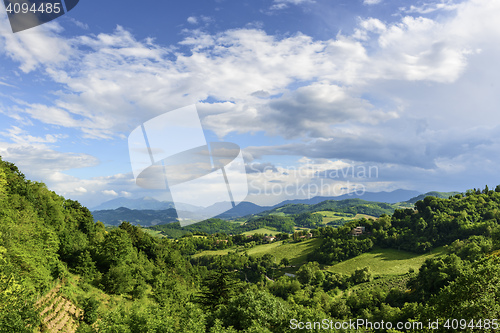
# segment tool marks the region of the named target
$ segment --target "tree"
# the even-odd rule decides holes
[[[242,293],[230,299],[225,307],[220,307],[219,310],[215,313],[216,317],[223,321],[226,327],[233,326],[237,331],[254,332],[270,332],[269,329],[273,328],[273,332],[284,332],[289,327],[287,314],[288,310],[285,304],[279,299],[270,294],[266,291],[255,288],[250,288]]]
[[[0,245],[0,332],[9,332],[30,333],[40,324],[39,315],[39,311],[34,305],[34,296],[32,291],[22,284],[21,284],[13,266],[5,257],[6,249]]]
[[[86,298],[81,302],[82,304],[82,308],[84,312],[83,319],[86,324],[90,325],[94,324],[97,320],[98,319],[98,315],[99,301],[93,296]]]
[[[498,301],[500,298],[500,259],[497,257],[489,257],[475,263],[463,270],[462,274],[454,281],[444,288],[431,302],[432,306],[430,315],[434,315],[438,314],[440,318],[457,318],[464,319],[469,323],[472,319],[476,323],[481,319],[485,325],[485,319],[496,318],[500,317],[500,304]],[[487,327],[483,326],[483,331],[490,331]]]
[[[290,266],[290,260],[287,258],[282,258],[280,262],[280,265],[284,267],[286,267]]]
[[[196,299],[197,302],[210,309],[214,310],[221,305],[226,305],[231,297],[241,289],[241,282],[235,278],[234,272],[229,272],[222,269],[219,269],[202,280],[202,292]]]
[[[361,269],[357,269],[351,274],[351,279],[354,284],[358,284],[371,281],[373,280],[373,277],[371,271],[369,267],[365,267]]]
[[[324,279],[324,274],[321,272],[320,267],[318,262],[308,262],[300,267],[297,273],[297,278],[301,284],[320,284]]]

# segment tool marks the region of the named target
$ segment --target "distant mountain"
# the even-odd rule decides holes
[[[423,199],[428,196],[431,196],[439,198],[447,199],[451,196],[462,193],[460,192],[443,192],[431,191],[420,195],[410,199],[404,202],[411,204],[415,204],[418,201]]]
[[[396,203],[406,201],[417,196],[422,193],[416,191],[399,189],[391,192],[366,192],[361,195],[357,195],[353,193],[332,197],[327,197],[319,196],[309,199],[301,199],[287,200],[271,207],[275,208],[289,204],[304,204],[313,205],[328,200],[335,200],[337,201],[349,199],[360,199],[368,201],[380,202],[389,203]]]
[[[264,206],[260,206],[250,202],[242,202],[233,208],[216,217],[223,219],[229,219],[251,215],[258,214],[262,212],[274,208],[272,207]]]
[[[311,213],[320,211],[329,210],[339,212],[355,214],[364,214],[378,217],[383,214],[392,214],[395,209],[391,204],[380,202],[369,201],[357,198],[352,199],[336,200],[326,200],[316,204],[305,204],[301,203],[295,204],[289,204],[271,209],[272,210],[265,211],[259,214],[259,216],[264,216],[279,213],[283,213],[288,215],[309,212]]]
[[[287,200],[273,206],[260,206],[250,202],[242,202],[235,207],[217,216],[215,216],[220,210],[220,205],[227,205],[227,203],[218,203],[209,207],[204,208],[185,204],[177,204],[176,207],[185,212],[189,212],[193,218],[198,218],[201,216],[213,216],[223,219],[232,219],[245,216],[258,214],[288,205],[306,205],[310,206],[317,205],[326,201],[344,201],[350,199],[360,199],[371,202],[384,203],[392,203],[403,202],[411,200],[420,194],[419,192],[399,189],[391,192],[367,192],[362,195],[350,194],[346,194],[335,197],[323,197],[319,196],[309,199],[303,199]],[[153,198],[146,197],[139,199],[117,198],[104,203],[96,207],[92,210],[95,221],[99,220],[106,224],[115,225],[119,225],[123,221],[128,221],[134,224],[140,224],[144,226],[169,223],[176,221],[177,215],[172,202],[161,202]],[[289,209],[295,209],[300,210],[297,206]]]
[[[175,208],[174,203],[166,201],[159,201],[155,199],[150,197],[146,197],[137,199],[132,199],[121,197],[119,197],[103,203],[102,204],[91,209],[92,211],[109,210],[113,210],[122,207],[135,210],[166,210],[170,208]],[[177,204],[177,208],[184,211],[193,212],[203,209],[204,208],[186,204],[180,203]]]
[[[100,221],[107,225],[113,225],[118,226],[124,221],[130,222],[131,224],[145,226],[154,226],[154,225],[171,223],[177,221],[177,213],[175,209],[171,208],[164,210],[134,210],[123,207],[110,210],[100,210],[91,212],[95,221]]]

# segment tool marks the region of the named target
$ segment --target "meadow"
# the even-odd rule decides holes
[[[424,262],[428,259],[445,254],[443,247],[438,247],[440,248],[433,249],[432,252],[421,255],[394,249],[385,249],[377,248],[371,251],[331,266],[325,267],[325,269],[331,272],[340,273],[350,275],[357,269],[367,267],[369,267],[373,275],[376,276],[402,275],[408,273],[410,270],[417,271]]]

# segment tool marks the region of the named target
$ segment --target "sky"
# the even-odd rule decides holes
[[[143,189],[135,183],[129,154],[128,135],[144,122],[175,109],[196,105],[207,140],[236,143],[242,149],[249,187],[248,201],[268,206],[286,199],[337,195],[354,191],[388,191],[403,189],[420,191],[458,191],[500,184],[498,169],[500,162],[500,42],[500,1],[492,0],[393,1],[389,0],[261,0],[247,1],[213,0],[172,2],[160,1],[108,1],[82,0],[72,11],[46,24],[13,34],[4,7],[0,5],[0,157],[15,163],[30,180],[45,182],[50,190],[91,207],[118,197],[171,199],[168,191]]]

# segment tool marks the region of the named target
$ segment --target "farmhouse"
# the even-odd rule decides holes
[[[351,233],[352,235],[357,236],[362,235],[365,231],[365,227],[363,226],[359,226],[355,228],[353,229],[352,229]]]

